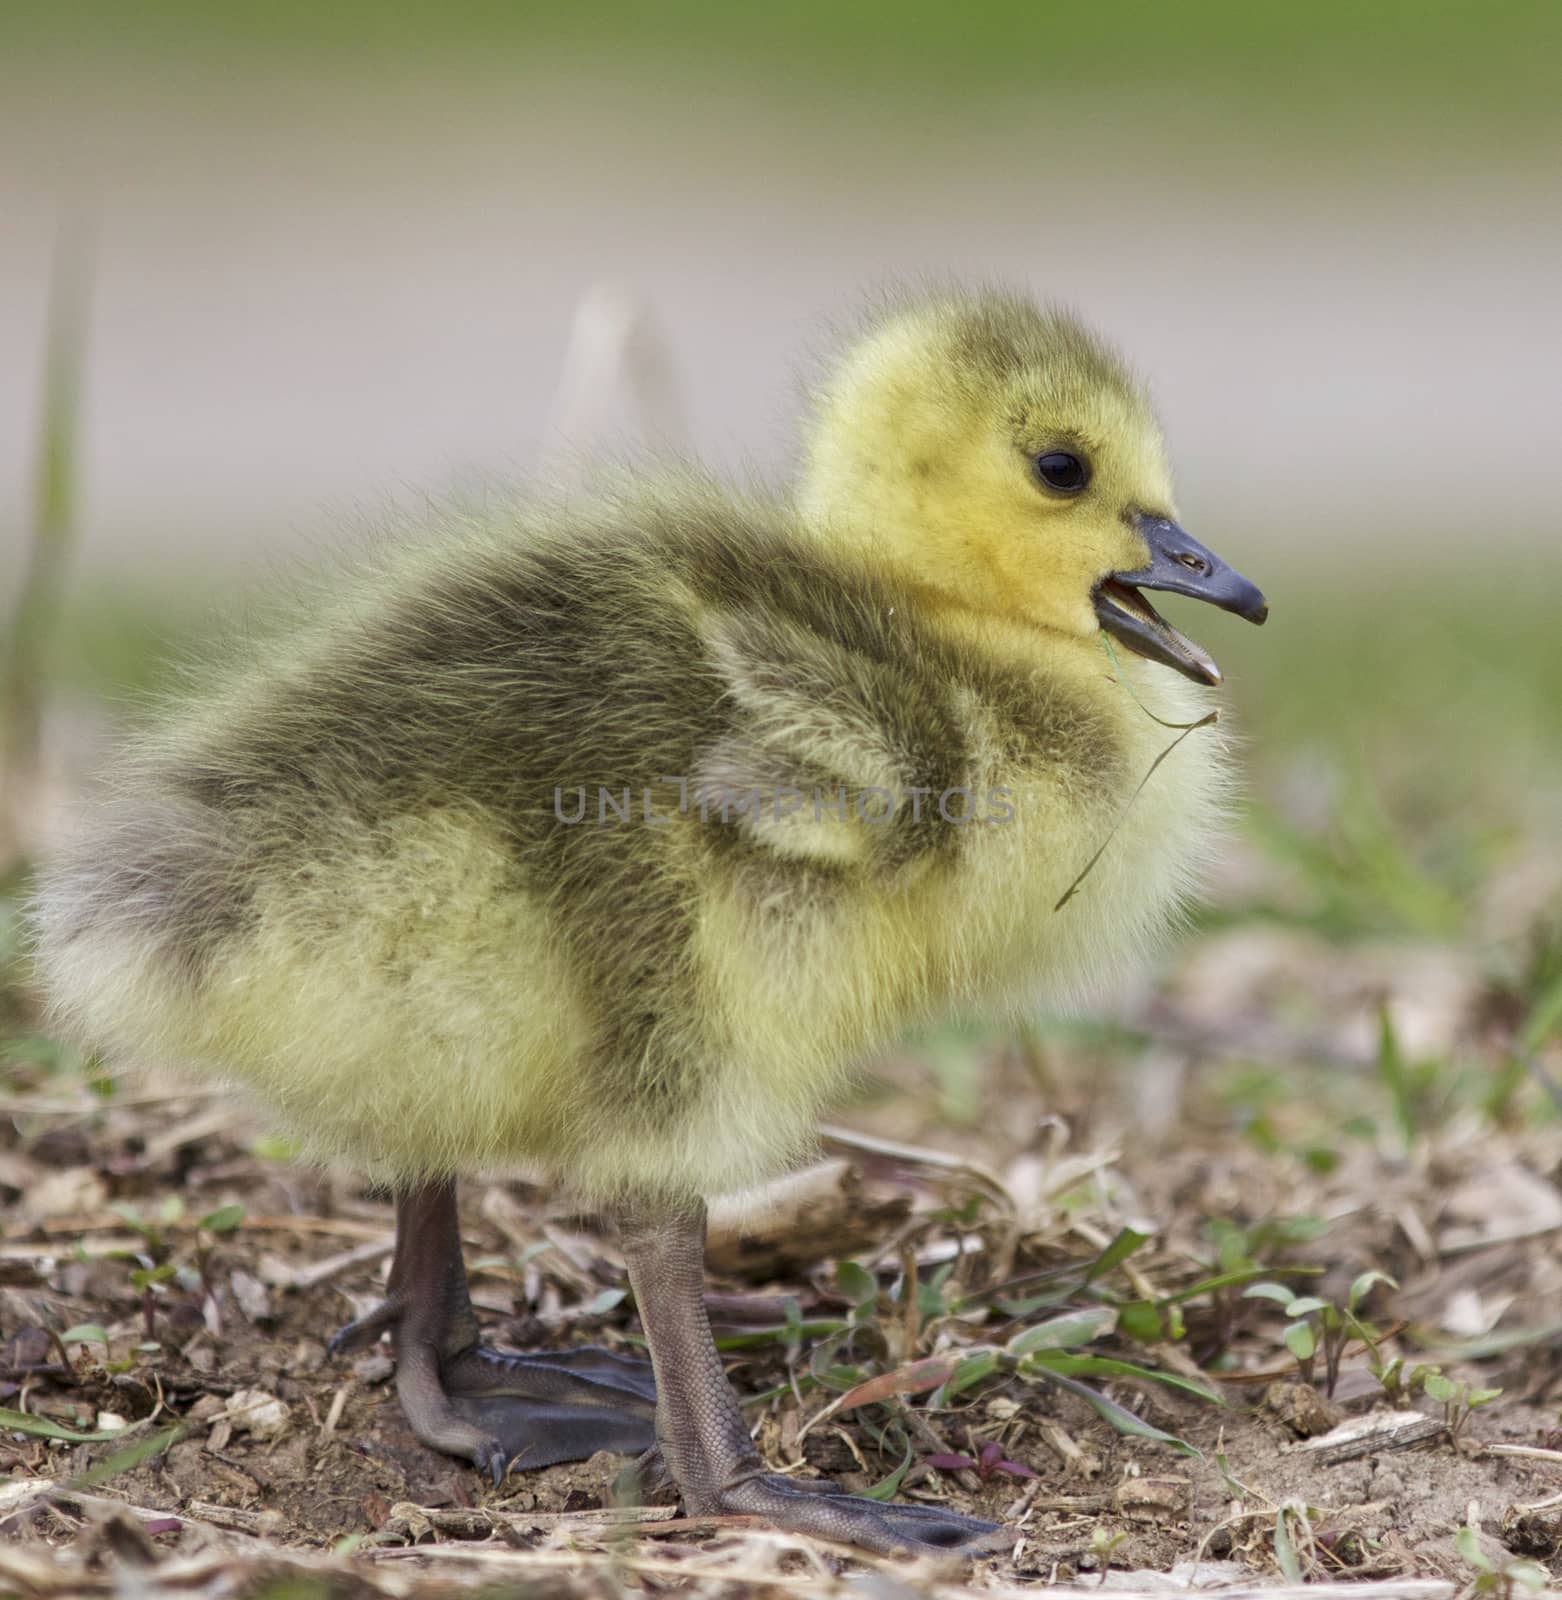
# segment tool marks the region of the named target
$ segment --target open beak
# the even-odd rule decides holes
[[[1208,652],[1165,621],[1139,591],[1150,589],[1189,595],[1261,625],[1267,618],[1268,606],[1262,592],[1169,519],[1138,512],[1133,525],[1150,549],[1150,562],[1140,570],[1112,574],[1098,584],[1092,599],[1101,627],[1138,654],[1172,667],[1195,681],[1215,686],[1223,676]]]

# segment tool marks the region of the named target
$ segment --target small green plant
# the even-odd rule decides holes
[[[1273,1541],[1277,1563],[1289,1583],[1299,1585],[1307,1581],[1317,1563],[1317,1547],[1313,1524],[1314,1511],[1303,1500],[1291,1498],[1276,1507]]]
[[[1421,1376],[1421,1385],[1427,1396],[1442,1405],[1444,1422],[1450,1440],[1457,1443],[1475,1411],[1497,1399],[1504,1392],[1499,1388],[1476,1387],[1466,1382],[1450,1379],[1435,1368],[1428,1368]]]
[[[1440,1368],[1425,1364],[1407,1365],[1403,1357],[1385,1355],[1381,1345],[1371,1345],[1368,1351],[1368,1368],[1383,1390],[1385,1397],[1396,1405],[1407,1403],[1418,1393],[1424,1392],[1427,1376],[1439,1374]]]
[[[1093,1557],[1096,1567],[1102,1573],[1103,1583],[1115,1552],[1127,1541],[1127,1530],[1110,1528],[1103,1523],[1097,1523],[1092,1532],[1089,1554]]]
[[[211,1275],[212,1262],[218,1240],[236,1231],[244,1219],[244,1208],[236,1203],[229,1203],[208,1213],[199,1220],[194,1248],[195,1266],[202,1303],[208,1310],[210,1315],[215,1316],[218,1303]]]
[[[1276,1271],[1313,1273],[1318,1269],[1279,1267],[1265,1264],[1292,1246],[1316,1239],[1325,1229],[1321,1219],[1309,1216],[1267,1218],[1245,1226],[1217,1216],[1208,1220],[1205,1226],[1214,1250],[1214,1277],[1206,1281],[1212,1300],[1212,1324],[1194,1355],[1206,1367],[1223,1357],[1239,1325],[1242,1299],[1237,1290]]]
[[[176,1194],[168,1194],[161,1201],[155,1218],[147,1218],[133,1205],[123,1202],[112,1205],[110,1209],[124,1224],[141,1237],[146,1254],[156,1261],[165,1256],[168,1247],[165,1230],[183,1221],[186,1209],[182,1197]]]
[[[1475,1596],[1493,1597],[1497,1600],[1511,1600],[1519,1590],[1527,1594],[1538,1594],[1547,1590],[1548,1574],[1538,1563],[1522,1560],[1496,1561],[1483,1549],[1478,1530],[1467,1523],[1459,1528],[1454,1541],[1458,1554],[1476,1572],[1467,1592]]]
[[[841,1318],[804,1322],[796,1302],[789,1302],[787,1325],[723,1336],[720,1348],[778,1342],[797,1352],[806,1337],[817,1340],[785,1384],[752,1398],[750,1405],[813,1387],[836,1396],[805,1425],[804,1431],[843,1411],[852,1411],[890,1459],[906,1461],[903,1429],[906,1396],[927,1393],[926,1413],[950,1410],[957,1398],[995,1376],[1061,1388],[1083,1400],[1118,1432],[1167,1444],[1184,1455],[1199,1456],[1197,1448],[1145,1420],[1129,1407],[1082,1380],[1091,1378],[1168,1386],[1220,1406],[1218,1391],[1193,1377],[1124,1359],[1099,1349],[1099,1341],[1124,1333],[1123,1320],[1133,1324],[1129,1338],[1149,1344],[1183,1332],[1178,1303],[1229,1282],[1223,1276],[1156,1300],[1136,1298],[1119,1303],[1103,1281],[1148,1241],[1148,1235],[1125,1227],[1090,1261],[1004,1284],[1011,1290],[1021,1281],[1045,1283],[1040,1293],[1017,1300],[991,1291],[968,1294],[954,1276],[955,1263],[943,1263],[924,1279],[908,1264],[889,1285],[855,1261],[838,1262],[834,1287],[847,1308]],[[972,1344],[917,1358],[913,1348],[938,1343],[938,1325],[952,1315],[983,1314],[984,1303],[995,1303],[1008,1316],[1020,1318],[1047,1307],[1054,1313],[1017,1330],[1002,1344]],[[968,1434],[964,1451],[944,1448],[923,1429],[917,1438],[933,1448],[923,1459],[934,1466],[1016,1477],[1029,1476],[1030,1468],[1009,1458],[1001,1444]]]
[[[182,1261],[173,1259],[168,1231],[184,1223],[187,1211],[182,1196],[171,1194],[164,1197],[152,1219],[128,1203],[115,1204],[111,1209],[123,1222],[140,1236],[142,1248],[135,1253],[136,1264],[130,1272],[131,1285],[141,1297],[144,1334],[148,1342],[155,1340],[157,1291],[173,1281],[200,1297],[203,1305],[214,1299],[211,1277],[212,1258],[218,1239],[236,1230],[244,1219],[244,1207],[232,1202],[202,1216],[196,1224],[193,1247]]]
[[[1368,1352],[1368,1368],[1389,1401],[1397,1405],[1414,1392],[1419,1368],[1407,1368],[1404,1358],[1398,1355],[1386,1356],[1380,1346],[1374,1346]]]
[[[256,1139],[251,1147],[251,1153],[260,1161],[282,1164],[293,1162],[298,1158],[298,1146],[293,1142],[279,1134],[266,1134]]]
[[[165,1230],[182,1221],[185,1214],[184,1201],[176,1193],[164,1196],[155,1218],[146,1217],[135,1207],[127,1203],[114,1204],[110,1209],[130,1228],[140,1236],[142,1247],[135,1255],[136,1264],[130,1272],[131,1285],[140,1294],[144,1336],[148,1342],[156,1339],[156,1307],[157,1291],[176,1277],[178,1268],[167,1258],[169,1247]]]
[[[1358,1275],[1351,1285],[1343,1307],[1318,1296],[1298,1296],[1285,1285],[1268,1281],[1251,1284],[1243,1292],[1243,1298],[1268,1300],[1280,1305],[1291,1320],[1283,1331],[1282,1340],[1296,1361],[1303,1381],[1312,1384],[1317,1356],[1322,1352],[1326,1393],[1332,1396],[1336,1389],[1342,1357],[1352,1337],[1362,1340],[1370,1353],[1369,1362],[1378,1359],[1378,1333],[1360,1318],[1359,1308],[1376,1285],[1398,1288],[1397,1283],[1381,1271],[1370,1270]]]
[[[1375,1063],[1376,1077],[1389,1103],[1393,1126],[1402,1149],[1409,1151],[1421,1135],[1445,1121],[1454,1099],[1454,1083],[1447,1063],[1439,1060],[1410,1060],[1405,1055],[1390,1011],[1385,1005],[1379,1009],[1377,1049]]]
[[[149,1343],[156,1340],[156,1290],[174,1279],[178,1270],[172,1262],[166,1262],[154,1265],[148,1264],[133,1269],[130,1275],[132,1285],[141,1296],[144,1337]]]
[[[111,1352],[109,1336],[104,1328],[96,1324],[78,1324],[64,1331],[60,1336],[60,1342],[65,1345],[74,1343],[86,1345],[97,1344],[102,1346],[104,1365],[108,1365]]]
[[[203,1232],[219,1236],[234,1232],[243,1222],[245,1214],[243,1206],[236,1203],[231,1203],[218,1208],[202,1217],[198,1226]]]

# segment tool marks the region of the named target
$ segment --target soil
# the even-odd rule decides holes
[[[797,1186],[713,1242],[712,1312],[723,1334],[784,1325],[788,1298],[811,1320],[848,1310],[833,1264],[798,1249],[813,1237],[877,1271],[881,1302],[863,1314],[849,1356],[874,1373],[927,1351],[1006,1339],[1027,1322],[994,1307],[926,1320],[911,1350],[893,1291],[909,1250],[925,1284],[950,1257],[962,1293],[1087,1266],[1129,1218],[1154,1236],[1121,1267],[1116,1287],[1153,1299],[1210,1276],[1209,1218],[1269,1232],[1272,1267],[1321,1266],[1306,1291],[1338,1300],[1361,1270],[1391,1272],[1402,1286],[1370,1311],[1382,1348],[1502,1394],[1449,1420],[1428,1393],[1386,1398],[1358,1341],[1346,1351],[1332,1398],[1320,1369],[1305,1383],[1264,1303],[1215,1290],[1186,1301],[1182,1338],[1135,1348],[1116,1338],[1100,1349],[1169,1374],[1217,1373],[1221,1405],[1152,1380],[1091,1378],[1124,1412],[1196,1450],[1119,1432],[1077,1394],[1002,1373],[936,1410],[905,1396],[843,1412],[796,1441],[825,1392],[784,1393],[752,1411],[764,1455],[866,1489],[896,1467],[897,1443],[876,1438],[897,1418],[915,1447],[899,1491],[1006,1523],[1013,1548],[973,1569],[909,1571],[926,1593],[1041,1579],[1139,1584],[1201,1564],[1199,1584],[1420,1578],[1460,1585],[1523,1560],[1562,1571],[1554,1334],[1496,1341],[1479,1364],[1426,1350],[1453,1302],[1504,1305],[1503,1326],[1554,1327],[1562,1308],[1553,1150],[1531,1135],[1438,1143],[1393,1159],[1362,1149],[1322,1177],[1306,1161],[1209,1134],[1195,1093],[1167,1135],[1109,1144],[1078,1136],[1046,1110],[1034,1063],[998,1046],[978,1054],[985,1096],[1024,1111],[999,1129],[942,1127],[915,1059],[885,1066],[903,1095],[863,1105],[818,1184]],[[11,1136],[0,1160],[7,1209],[0,1314],[7,1407],[107,1438],[79,1444],[8,1430],[1,1572],[18,1593],[89,1592],[131,1567],[204,1592],[263,1593],[284,1577],[334,1594],[537,1581],[549,1593],[594,1593],[606,1561],[641,1560],[636,1584],[826,1590],[859,1559],[727,1519],[615,1526],[617,1458],[515,1474],[496,1492],[471,1467],[422,1447],[403,1423],[384,1349],[333,1363],[324,1339],[378,1297],[391,1236],[390,1204],[344,1177],[301,1170],[266,1153],[261,1124],[220,1100],[153,1085],[103,1099],[24,1074],[8,1100]],[[490,1338],[521,1349],[586,1341],[632,1350],[637,1329],[612,1241],[523,1181],[468,1183],[463,1218],[475,1295]],[[1387,1439],[1342,1460],[1307,1447],[1335,1424],[1410,1408],[1430,1419],[1412,1445]],[[810,1353],[775,1339],[730,1354],[732,1381],[749,1396],[810,1372]],[[1110,1081],[1076,1078],[1050,1090],[1098,1135],[1115,1117]],[[984,1473],[929,1465],[935,1447],[976,1458],[987,1440],[1002,1446]],[[1324,1217],[1317,1236],[1286,1241],[1276,1218]]]

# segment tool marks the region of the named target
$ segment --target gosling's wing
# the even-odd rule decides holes
[[[704,621],[704,644],[732,703],[729,730],[697,755],[689,803],[736,824],[748,838],[789,857],[894,870],[954,846],[958,832],[940,816],[939,801],[968,786],[969,734],[946,690],[902,655],[877,649],[871,636],[854,642],[849,626],[828,635],[798,619],[756,612],[723,612]]]

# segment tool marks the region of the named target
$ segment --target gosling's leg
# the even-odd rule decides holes
[[[713,1340],[703,1302],[705,1208],[697,1201],[687,1206],[621,1214],[622,1240],[637,1305],[651,1351],[657,1388],[656,1433],[663,1461],[679,1485],[689,1515],[754,1514],[788,1530],[855,1545],[877,1553],[975,1548],[1002,1542],[1001,1528],[932,1507],[884,1504],[849,1494],[830,1481],[798,1482],[763,1471]]]
[[[524,1354],[501,1352],[482,1345],[463,1267],[453,1180],[443,1180],[398,1193],[396,1247],[385,1301],[371,1313],[342,1329],[330,1342],[330,1354],[339,1355],[372,1342],[386,1328],[392,1331],[398,1398],[415,1435],[431,1447],[470,1459],[501,1482],[510,1463],[526,1469],[585,1458],[602,1449],[639,1454],[654,1445],[655,1386],[649,1366],[594,1348]]]

